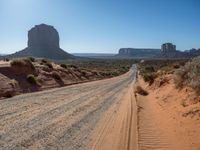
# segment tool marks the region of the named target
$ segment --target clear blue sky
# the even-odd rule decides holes
[[[177,45],[177,49],[183,50],[193,48],[200,48],[200,0],[0,0],[0,53],[11,53],[25,48],[27,44],[27,33],[30,28],[37,24],[46,23],[54,26],[59,31],[61,48],[69,52],[93,52],[116,53],[120,47],[159,48],[163,42],[172,42]]]

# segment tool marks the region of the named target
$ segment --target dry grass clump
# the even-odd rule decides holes
[[[38,85],[37,79],[34,75],[30,74],[28,75],[27,76],[27,80],[30,84],[34,85]]]
[[[77,69],[78,67],[77,66],[72,64],[68,64],[67,67],[68,68],[72,68]]]
[[[147,82],[151,85],[154,81],[157,76],[157,75],[153,66],[147,66],[145,67],[140,70],[140,74],[143,78],[145,82]]]
[[[44,64],[51,69],[53,69],[53,66],[51,62],[48,62]]]
[[[149,95],[147,94],[149,93],[140,86],[136,86],[135,89],[135,93],[137,93],[141,95],[145,96]]]
[[[10,85],[13,87],[11,88],[15,88],[19,86],[18,80],[17,82],[15,79],[11,79],[13,80],[10,80],[9,85]]]
[[[12,61],[10,62],[12,63],[10,63],[12,67],[27,67],[33,69],[31,70],[35,70],[35,66],[33,64],[30,60],[31,59],[16,59]]]
[[[37,60],[33,57],[29,57],[28,59],[32,62],[35,62]]]
[[[61,67],[65,69],[67,69],[67,65],[65,64],[60,64],[60,68]]]
[[[53,69],[53,67],[52,63],[48,60],[46,59],[42,59],[40,64],[46,66],[51,69]]]
[[[143,77],[144,81],[149,83],[150,85],[154,82],[157,77],[162,77],[162,76],[167,74],[171,74],[175,71],[173,70],[180,68],[180,66],[184,65],[188,60],[186,59],[182,59],[180,60],[147,60],[139,64],[140,75]]]
[[[174,74],[174,82],[177,88],[181,88],[185,86],[189,86],[190,87],[199,95],[200,95],[200,57],[196,57],[198,58],[191,59],[193,60],[187,63],[183,66],[176,70]]]

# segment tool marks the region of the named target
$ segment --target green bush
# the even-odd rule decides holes
[[[37,83],[37,79],[34,75],[30,74],[28,75],[27,76],[27,80],[30,84],[35,85],[39,84]]]

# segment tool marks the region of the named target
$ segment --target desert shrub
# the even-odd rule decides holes
[[[155,73],[145,73],[144,75],[143,73],[143,78],[145,82],[149,82],[151,85],[153,83],[156,77],[157,77]]]
[[[87,76],[87,71],[85,70],[81,70],[81,72],[84,77]]]
[[[135,93],[137,93],[144,96],[149,95],[147,94],[149,93],[140,86],[136,86],[135,91]]]
[[[11,66],[22,66],[26,65],[26,62],[22,59],[19,59],[11,61],[10,65],[11,63]]]
[[[7,58],[5,58],[5,61],[8,62],[10,60]]]
[[[43,63],[43,64],[48,62],[48,60],[44,59],[43,60],[42,58],[41,63]]]
[[[10,80],[9,84],[13,87],[11,88],[15,88],[19,85],[18,81],[15,80],[15,79],[11,79],[13,80]]]
[[[145,66],[145,71],[148,72],[155,72],[155,70],[153,66],[147,66],[146,68]]]
[[[30,74],[28,75],[27,76],[27,80],[30,84],[37,85],[37,79],[34,75]]]
[[[72,68],[76,68],[74,69],[78,68],[76,65],[68,64],[67,67]]]
[[[53,66],[51,62],[48,62],[44,64],[46,65],[46,66],[52,69],[53,69]]]
[[[196,57],[198,58],[195,58],[191,61],[187,63],[182,67],[176,70],[174,74],[174,82],[177,88],[181,88],[185,86],[188,86],[192,88],[199,96],[200,94],[200,57]]]
[[[150,83],[148,84],[152,84],[157,76],[157,75],[153,66],[147,66],[143,68],[140,70],[140,75],[143,77],[144,81]]]
[[[61,67],[66,69],[67,67],[67,65],[65,64],[60,64]]]
[[[111,72],[111,76],[115,77],[116,76],[120,75],[120,73],[118,72]]]
[[[173,68],[176,69],[180,68],[180,65],[178,64],[173,64]]]
[[[174,73],[174,82],[176,87],[178,88],[182,88],[185,84],[186,80],[187,82],[188,76],[186,68],[182,67],[181,68],[176,70]]]
[[[57,80],[62,80],[60,75],[56,72],[53,72],[52,75],[53,78]]]
[[[35,58],[34,57],[30,57],[28,58],[31,62],[35,62]]]
[[[200,80],[192,80],[189,84],[189,85],[196,93],[196,94],[200,95]]]
[[[28,67],[32,69],[33,70],[35,70],[35,67],[32,62],[28,59],[18,59],[11,61],[11,64],[10,62],[11,66],[16,67],[14,66],[21,67]]]

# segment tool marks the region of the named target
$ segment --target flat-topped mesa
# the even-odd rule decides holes
[[[28,32],[28,47],[22,50],[10,55],[5,56],[9,58],[30,57],[28,56],[39,58],[47,58],[57,60],[72,59],[76,58],[74,56],[66,52],[60,48],[59,43],[59,34],[57,30],[52,26],[44,24],[39,24],[41,25],[37,25],[30,30]]]
[[[144,48],[121,48],[118,53],[117,56],[120,57],[126,57],[141,58],[149,58],[153,57],[158,54],[160,53],[160,49]]]
[[[56,29],[52,26],[44,24],[40,24],[42,25],[37,25],[30,30],[29,29],[28,36],[28,47],[53,47],[60,48],[59,43],[59,35]]]

